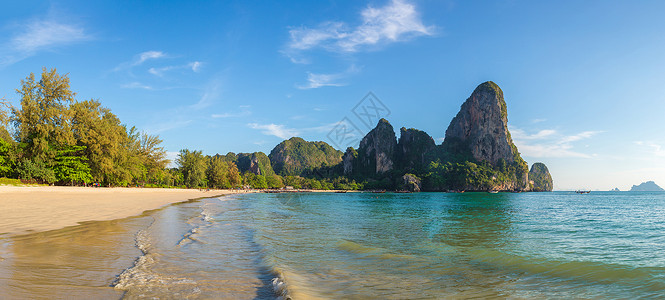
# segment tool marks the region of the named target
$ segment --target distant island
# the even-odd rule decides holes
[[[613,192],[617,192],[621,191],[617,188],[613,188],[615,189],[612,189],[609,191]]]
[[[21,107],[13,107],[4,102],[9,111],[0,110],[0,122],[11,127],[0,126],[0,176],[38,183],[68,185],[212,188],[220,189],[241,187],[259,189],[292,187],[310,189],[428,191],[552,191],[553,181],[548,169],[543,163],[534,163],[530,170],[512,140],[507,124],[507,107],[501,88],[491,81],[480,84],[462,105],[460,110],[447,127],[444,141],[438,146],[429,134],[418,129],[401,127],[398,140],[392,125],[385,119],[378,120],[377,126],[363,137],[357,149],[350,147],[343,152],[324,142],[312,142],[296,137],[280,142],[267,156],[264,152],[205,155],[201,151],[182,149],[176,159],[177,168],[167,168],[166,152],[159,137],[141,132],[124,124],[97,100],[77,101],[69,86],[69,77],[44,68],[39,81],[33,73],[23,80],[17,91],[21,98]]]
[[[648,181],[642,183],[638,185],[633,185],[630,190],[630,191],[634,192],[635,191],[665,191],[664,189],[659,186],[653,181]]]

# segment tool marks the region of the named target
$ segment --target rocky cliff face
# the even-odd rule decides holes
[[[523,190],[528,189],[528,166],[521,157],[511,138],[507,125],[507,106],[501,89],[493,82],[489,81],[479,85],[463,104],[460,110],[447,129],[443,146],[449,157],[453,157],[459,160],[470,160],[480,162],[486,161],[495,167],[502,168],[504,164],[508,166],[514,178],[507,181],[503,181],[499,187],[504,189]]]
[[[531,190],[537,192],[552,191],[553,187],[553,183],[551,175],[548,170],[545,164],[539,162],[533,164],[529,172],[529,176],[528,177],[532,186],[531,185]]]
[[[398,168],[410,172],[423,170],[429,161],[431,153],[437,148],[433,139],[433,138],[423,131],[411,128],[409,129],[402,127],[400,130],[400,137],[397,145],[396,158]]]
[[[326,166],[332,166],[338,164],[342,161],[342,152],[335,149],[324,142],[310,142],[298,137],[294,137],[279,144],[269,153],[269,158],[273,168],[276,173],[284,176],[293,175],[301,175],[304,171]]]
[[[268,157],[265,153],[261,152],[255,152],[253,153],[238,153],[236,163],[238,168],[241,173],[247,172],[248,171],[257,175],[273,175],[275,174],[272,168],[270,161]]]
[[[354,148],[350,147],[348,147],[342,158],[343,174],[348,176],[352,174],[353,172],[353,165],[354,161],[358,155],[358,153]]]
[[[495,165],[503,158],[508,162],[514,162],[513,144],[507,126],[507,107],[503,97],[503,92],[495,83],[488,81],[478,86],[471,95],[463,104],[460,111],[452,121],[446,131],[444,144],[456,141],[464,145],[476,161],[486,160]]]
[[[364,174],[378,174],[387,172],[394,168],[394,159],[397,142],[393,127],[387,120],[381,119],[375,128],[368,133],[361,141],[358,150],[358,154],[353,163],[353,172]]]

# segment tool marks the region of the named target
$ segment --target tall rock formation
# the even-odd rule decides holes
[[[487,160],[495,166],[501,158],[512,164],[519,156],[513,143],[507,127],[507,106],[501,89],[493,82],[489,81],[479,85],[461,107],[461,109],[452,121],[446,131],[444,144],[458,143],[466,147],[473,158],[477,161]]]
[[[507,106],[501,89],[493,82],[489,81],[479,85],[464,103],[456,116],[451,122],[446,132],[443,148],[450,161],[474,161],[479,163],[486,161],[500,169],[509,169],[512,174],[512,179],[504,181],[495,187],[502,189],[524,190],[528,189],[528,166],[522,158],[513,142],[507,127]]]
[[[339,164],[342,160],[343,153],[335,149],[331,146],[324,142],[309,142],[297,136],[279,143],[269,154],[269,158],[275,173],[283,176],[296,175],[301,175],[304,171],[327,166],[333,166]]]
[[[396,158],[398,169],[404,170],[408,172],[422,171],[427,165],[436,148],[433,138],[423,131],[412,128],[408,129],[402,127],[400,130],[400,137],[397,145]]]
[[[528,177],[532,186],[531,187],[531,191],[539,192],[552,191],[553,187],[553,183],[551,175],[548,169],[545,164],[538,162],[533,164],[529,172]]]
[[[391,124],[386,120],[382,118],[374,129],[369,132],[361,141],[357,151],[357,155],[352,162],[354,174],[371,175],[381,174],[393,170],[395,164],[394,159],[397,142],[394,130]],[[345,154],[348,160],[351,158]]]
[[[238,168],[241,173],[243,173],[248,171],[257,175],[262,175],[266,176],[275,174],[268,157],[265,153],[261,152],[256,152],[252,153],[238,153],[236,163]]]

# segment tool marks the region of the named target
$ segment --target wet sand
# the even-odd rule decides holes
[[[160,189],[138,188],[102,188],[80,187],[30,187],[0,186],[0,237],[52,230],[80,224],[81,222],[114,220],[139,215],[145,211],[159,208],[169,204],[200,198],[205,198],[245,192],[232,190],[219,190],[201,191],[194,189]]]

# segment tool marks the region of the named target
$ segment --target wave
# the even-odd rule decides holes
[[[484,263],[506,270],[526,272],[532,274],[539,274],[554,277],[597,282],[599,283],[629,285],[655,290],[665,290],[665,283],[662,277],[665,271],[664,267],[636,267],[627,265],[607,263],[592,261],[561,261],[535,257],[529,257],[505,253],[494,249],[482,248],[471,248],[464,252],[473,261]]]

